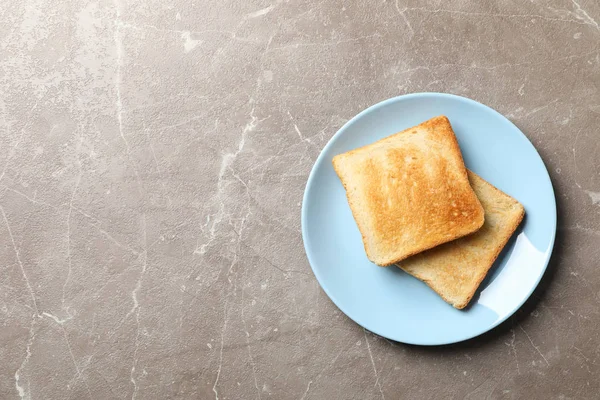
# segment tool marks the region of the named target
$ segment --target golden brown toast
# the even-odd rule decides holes
[[[435,291],[447,302],[459,309],[463,308],[469,303],[477,289],[505,245],[524,217],[524,208],[519,202],[496,188],[474,173],[469,170],[469,179],[474,190],[483,206],[485,213],[485,222],[482,228],[475,233],[437,247],[402,261],[398,266],[408,273],[423,281]]]
[[[394,264],[410,256],[476,231],[484,224],[484,211],[468,180],[467,173],[457,141],[449,121],[445,116],[440,116],[366,146],[333,157],[333,165],[346,191],[349,204],[362,236],[367,257],[377,265],[384,266]]]

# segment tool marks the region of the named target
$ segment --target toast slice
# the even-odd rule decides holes
[[[344,187],[352,213],[362,236],[367,257],[377,265],[386,266],[394,264],[410,256],[477,231],[484,224],[484,211],[468,180],[467,173],[455,135],[447,117],[440,116],[366,146],[333,157],[333,166]]]
[[[474,173],[469,170],[469,179],[474,190],[482,204],[485,212],[485,223],[479,231],[470,235],[442,245],[407,259],[398,264],[401,269],[423,281],[435,291],[446,301],[458,309],[464,308],[469,302],[501,251],[524,217],[524,208],[519,202],[496,188]]]

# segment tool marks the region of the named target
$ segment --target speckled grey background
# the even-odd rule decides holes
[[[502,399],[594,399],[600,391],[600,143],[600,4],[594,0],[516,1],[449,1],[179,0],[127,1],[11,0],[0,5],[0,399],[268,399]],[[422,348],[393,343],[364,331],[341,314],[320,289],[305,258],[300,232],[300,206],[307,175],[321,148],[343,123],[369,105],[394,95],[420,91],[439,91],[463,95],[492,106],[515,122],[537,147],[551,172],[560,211],[557,243],[551,265],[538,291],[518,314],[492,332],[467,343],[441,348]]]

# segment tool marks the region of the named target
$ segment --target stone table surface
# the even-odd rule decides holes
[[[114,0],[11,0],[0,5],[0,399],[401,399],[598,399],[600,388],[600,5],[596,0],[511,1],[358,0],[352,1],[283,0]],[[344,122],[371,104],[400,94],[425,91],[449,92],[469,97],[496,108],[520,127],[538,149],[551,174],[560,211],[555,253],[540,287],[518,313],[492,332],[470,341],[446,347],[424,348],[394,343],[367,332],[344,316],[320,289],[305,256],[300,231],[300,207],[307,176],[321,148]]]

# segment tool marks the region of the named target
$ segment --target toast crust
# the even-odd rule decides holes
[[[458,309],[462,309],[468,305],[471,300],[500,253],[521,222],[525,214],[524,207],[516,200],[501,191],[474,173],[469,170],[469,179],[485,210],[485,222],[483,227],[477,232],[409,258],[398,264],[401,269],[424,282],[441,296],[444,300]]]
[[[362,237],[367,257],[377,265],[386,266],[394,264],[408,257],[447,242],[477,231],[484,223],[484,211],[468,180],[467,171],[454,133],[447,117],[440,116],[366,146],[335,156],[331,162],[345,189],[349,205]]]

